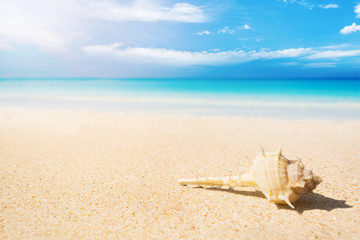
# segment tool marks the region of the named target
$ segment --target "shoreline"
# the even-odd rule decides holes
[[[108,112],[128,114],[128,113],[151,114],[164,114],[206,116],[225,116],[277,118],[292,119],[306,119],[355,120],[360,119],[360,102],[351,100],[321,100],[307,99],[303,100],[299,99],[258,99],[255,97],[243,97],[233,98],[229,97],[216,99],[199,97],[186,98],[170,97],[139,97],[133,96],[115,97],[109,96],[105,97],[73,96],[64,96],[60,95],[48,96],[44,95],[36,96],[18,96],[11,94],[5,95],[0,96],[0,102],[3,107],[15,108],[20,107],[32,109],[70,109],[72,110]]]

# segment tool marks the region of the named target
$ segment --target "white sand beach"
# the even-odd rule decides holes
[[[7,239],[230,239],[358,239],[360,235],[360,176],[360,122],[352,120],[289,120],[266,118],[145,114],[128,114],[113,112],[27,109],[8,107],[0,109],[0,239]],[[177,180],[181,178],[236,175],[245,172],[259,153],[259,143],[270,151],[275,150],[280,143],[284,144],[283,154],[290,159],[302,158],[305,166],[321,176],[324,180],[313,193],[302,196],[293,209],[286,206],[269,203],[262,193],[249,188],[238,188],[233,190],[193,188],[178,185]]]

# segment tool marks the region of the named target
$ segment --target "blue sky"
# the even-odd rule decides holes
[[[134,1],[124,0],[0,0],[0,77],[205,77],[258,78],[287,78],[360,77],[360,2],[333,0],[277,0],[205,1],[141,0]]]

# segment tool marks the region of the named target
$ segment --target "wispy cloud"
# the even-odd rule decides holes
[[[267,50],[253,51],[236,50],[226,51],[203,51],[199,52],[183,51],[159,48],[143,48],[133,47],[119,48],[122,46],[119,42],[107,45],[99,45],[85,46],[81,48],[84,53],[95,56],[108,56],[137,61],[154,62],[161,64],[186,66],[191,65],[210,65],[229,64],[247,62],[259,59],[292,58],[302,56],[311,51],[311,48],[305,48],[287,49],[272,51]]]
[[[114,43],[106,45],[91,45],[82,47],[81,50],[86,53],[97,54],[106,55],[115,53],[119,47],[121,47],[123,44],[119,42],[114,42]]]
[[[44,50],[59,50],[73,40],[85,37],[85,35],[80,29],[76,15],[78,8],[70,1],[65,1],[60,4],[57,0],[51,1],[43,1],[35,0],[31,2],[15,0],[3,0],[0,4],[0,15],[2,20],[0,22],[0,38],[6,39],[10,42],[14,42],[20,44],[35,46]]]
[[[360,25],[358,25],[355,23],[351,24],[353,25],[347,26],[346,26],[342,29],[340,31],[341,34],[348,34],[353,32],[360,31]]]
[[[342,49],[350,46],[350,44],[346,43],[342,44],[334,45],[329,45],[320,47],[320,49]]]
[[[152,63],[156,62],[157,64],[174,65],[186,66],[193,65],[214,65],[231,62],[235,59],[240,60],[241,59],[245,59],[246,55],[243,51],[204,51],[200,52],[182,51],[160,48],[148,48],[132,47],[120,48],[121,44],[117,43],[106,45],[95,45],[82,47],[81,50],[88,55],[99,56],[106,56],[129,60],[147,62]]]
[[[287,4],[291,4],[295,3],[304,7],[306,7],[310,9],[313,9],[314,5],[309,3],[308,1],[304,0],[279,0],[282,1],[282,2]]]
[[[209,35],[212,33],[210,31],[206,30],[198,32],[197,32],[192,35],[201,35],[199,36],[204,35]]]
[[[265,59],[284,58],[290,58],[302,56],[312,51],[312,49],[310,48],[290,48],[292,49],[287,49],[272,51],[258,51],[260,52],[252,51],[250,53],[251,55],[256,57],[258,59]]]
[[[18,0],[2,0],[0,3],[0,39],[6,39],[11,43],[30,45],[46,51],[60,51],[66,49],[69,45],[84,41],[93,37],[90,30],[94,25],[90,25],[89,21],[97,20],[122,21],[140,21],[144,22],[167,21],[194,23],[205,22],[208,18],[202,7],[187,3],[176,3],[170,6],[162,5],[156,0],[136,0],[130,4],[120,3],[114,0],[53,0],[49,1],[39,0],[26,1]]]
[[[360,50],[326,50],[330,46],[325,46],[325,48],[295,48],[276,50],[262,49],[258,51],[253,50],[247,51],[241,49],[226,51],[222,51],[218,50],[214,51],[201,51],[197,52],[187,51],[183,51],[161,48],[131,47],[125,47],[120,43],[114,43],[107,45],[95,45],[85,46],[80,49],[87,55],[96,56],[103,56],[114,57],[120,59],[132,60],[138,62],[140,61],[150,63],[154,63],[166,65],[186,66],[197,65],[221,65],[242,63],[256,60],[298,58],[303,61],[319,59],[327,59],[331,60],[344,57],[349,57],[360,56]],[[317,64],[313,64],[314,68]]]
[[[287,4],[295,3],[300,5],[306,7],[311,10],[315,7],[317,6],[317,7],[325,9],[338,8],[339,8],[339,5],[334,3],[330,3],[325,5],[323,4],[321,4],[315,5],[313,2],[305,0],[280,0],[283,2]]]
[[[145,21],[147,22],[162,21],[193,22],[193,23],[204,22],[208,19],[201,7],[197,6],[187,3],[176,3],[172,6],[163,6],[147,1],[143,1],[137,0],[134,4],[130,5],[126,5],[120,4],[115,1],[91,1],[89,6],[92,10],[92,16],[103,19],[107,20],[118,21]]]
[[[360,50],[330,50],[328,51],[318,52],[311,55],[306,58],[309,59],[315,59],[332,58],[337,58],[346,57],[359,56],[360,54]]]
[[[228,26],[227,26],[223,28],[218,30],[218,33],[221,34],[233,34],[237,31],[235,30],[248,30],[253,29],[252,27],[247,24],[243,24],[245,25],[237,26],[232,28]]]
[[[218,30],[218,33],[225,34],[231,34],[235,33],[235,30],[230,28],[230,27],[227,26],[223,28]]]
[[[318,5],[319,7],[325,9],[337,8],[340,7],[336,4],[333,4],[321,5],[322,4]]]
[[[287,3],[297,3],[302,5],[307,3],[306,2],[305,0],[304,0],[282,0],[282,2]]]

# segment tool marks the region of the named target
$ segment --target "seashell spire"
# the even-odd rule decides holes
[[[282,155],[282,145],[280,145],[276,152],[265,152],[263,148],[260,145],[261,152],[253,162],[253,164],[248,172],[240,176],[222,177],[217,177],[190,179],[182,179],[178,181],[180,185],[199,186],[206,188],[209,187],[221,187],[225,186],[234,187],[253,187],[262,191],[263,193],[269,201],[275,203],[286,204],[293,208],[294,208],[293,203],[298,200],[300,196],[308,192],[312,192],[316,187],[316,186],[322,182],[322,178],[314,174],[311,170],[307,170],[301,160],[302,159],[290,160]]]

